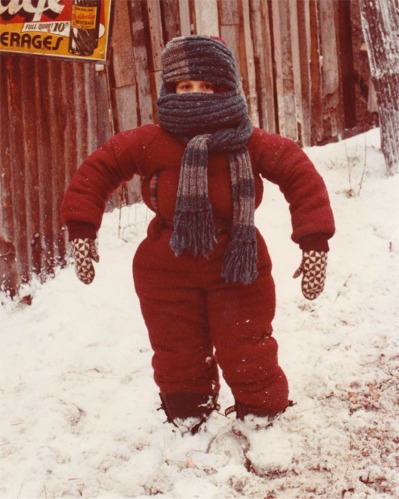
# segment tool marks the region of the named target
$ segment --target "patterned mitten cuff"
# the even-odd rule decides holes
[[[297,278],[302,274],[302,292],[305,298],[309,300],[314,300],[320,295],[324,288],[326,275],[327,259],[327,252],[311,250],[312,251],[304,251],[301,264],[292,277]]]
[[[75,271],[79,279],[85,284],[90,284],[93,280],[95,276],[95,272],[92,260],[98,263],[99,259],[96,243],[96,240],[87,238],[78,238],[71,241],[71,245],[75,263]]]

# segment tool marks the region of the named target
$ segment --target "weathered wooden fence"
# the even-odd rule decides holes
[[[69,180],[82,160],[114,133],[156,120],[156,102],[160,84],[160,54],[166,41],[175,36],[198,33],[221,36],[233,51],[239,66],[251,116],[255,124],[288,137],[303,145],[312,145],[339,138],[345,131],[367,121],[367,93],[369,77],[366,52],[362,53],[357,0],[114,0],[109,62],[105,65],[1,54],[1,126],[0,285],[15,294],[19,282],[28,282],[34,273],[44,279],[53,273],[55,266],[65,265],[66,239],[59,218],[59,206]],[[138,188],[130,186],[119,193],[124,202],[136,202]]]

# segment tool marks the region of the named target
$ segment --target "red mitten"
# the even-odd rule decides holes
[[[309,251],[303,251],[303,256],[301,264],[292,277],[297,279],[302,273],[302,292],[305,298],[309,300],[314,300],[320,295],[324,288],[326,275],[327,259],[327,252],[311,250]]]
[[[90,284],[93,280],[95,276],[95,272],[92,260],[99,263],[99,256],[97,251],[96,240],[87,238],[82,239],[78,238],[71,241],[72,251],[75,263],[75,271],[79,279],[85,284]]]

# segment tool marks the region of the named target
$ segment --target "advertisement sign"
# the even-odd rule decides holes
[[[105,61],[107,56],[107,49],[109,34],[110,12],[111,0],[0,0],[0,52],[16,53],[97,61]]]

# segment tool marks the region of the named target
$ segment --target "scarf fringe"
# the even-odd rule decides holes
[[[217,239],[216,238],[212,212],[211,209],[197,212],[179,212],[175,214],[174,221],[174,229],[170,241],[170,247],[176,256],[181,255],[185,249],[195,256],[201,255],[206,256],[212,252]]]
[[[230,241],[224,256],[222,271],[222,275],[227,282],[235,282],[243,284],[249,284],[255,280],[258,276],[257,261],[257,244],[255,231],[253,227],[241,228],[237,230],[242,234],[235,234]],[[255,234],[249,234],[249,230]],[[248,233],[246,238],[244,232]]]

